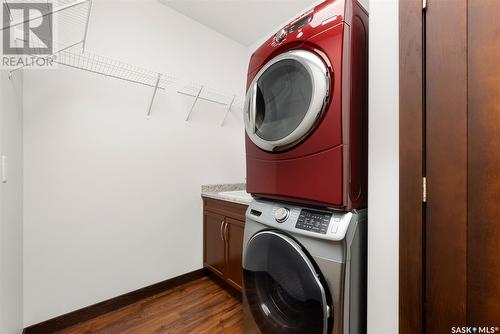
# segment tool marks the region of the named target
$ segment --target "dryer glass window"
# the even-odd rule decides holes
[[[304,65],[295,60],[288,59],[277,62],[266,70],[259,79],[257,83],[255,117],[255,130],[257,135],[261,138],[268,141],[274,141],[282,139],[291,134],[300,124],[304,118],[310,106],[313,90],[313,85],[311,77]]]
[[[266,231],[260,233],[253,237],[247,246],[244,261],[244,288],[249,307],[255,322],[263,333],[297,333],[320,334],[325,332],[328,325],[326,311],[326,295],[325,288],[320,282],[309,258],[292,239],[277,232]]]

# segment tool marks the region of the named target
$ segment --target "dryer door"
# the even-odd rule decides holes
[[[254,235],[249,241],[246,248],[243,262],[244,276],[244,291],[249,308],[255,322],[262,333],[313,334],[321,334],[328,333],[332,325],[332,319],[328,316],[333,313],[329,305],[329,300],[326,286],[322,283],[321,274],[316,271],[312,261],[297,242],[286,235],[276,231],[262,231]]]
[[[280,151],[291,147],[297,144],[311,132],[317,124],[327,104],[330,90],[330,78],[328,69],[320,57],[310,51],[302,50],[294,50],[280,55],[274,58],[265,66],[261,69],[248,89],[245,105],[245,125],[247,134],[254,144],[266,151]]]

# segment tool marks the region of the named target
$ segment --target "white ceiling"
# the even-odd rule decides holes
[[[291,20],[319,1],[311,0],[159,0],[160,2],[182,14],[187,16],[216,31],[246,46],[249,46],[274,32],[275,29]]]

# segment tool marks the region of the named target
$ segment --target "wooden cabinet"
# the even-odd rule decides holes
[[[227,265],[226,270],[226,278],[228,282],[234,286],[238,286],[241,290],[242,284],[242,250],[244,230],[244,224],[243,222],[226,217],[227,237],[226,244],[227,254],[226,261]]]
[[[237,290],[242,291],[242,257],[245,215],[247,206],[245,205],[208,198],[203,198],[204,204],[203,222],[204,228],[204,266]]]
[[[225,217],[208,211],[204,213],[204,258],[205,266],[221,276],[224,276],[225,266],[225,248],[224,241]]]

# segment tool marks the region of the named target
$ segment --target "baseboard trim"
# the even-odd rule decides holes
[[[23,330],[22,334],[51,334],[97,317],[121,308],[141,300],[160,293],[180,285],[206,276],[206,269],[199,269],[146,287],[145,287],[107,300],[45,321],[28,327]]]

